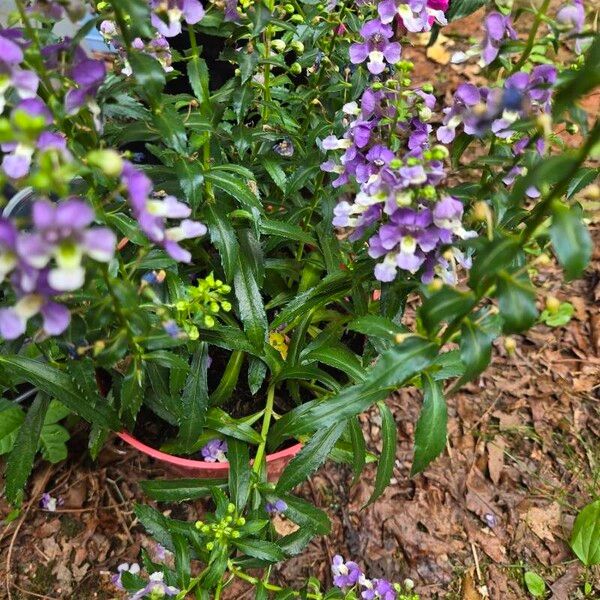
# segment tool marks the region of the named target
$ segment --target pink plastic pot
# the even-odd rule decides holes
[[[204,479],[227,479],[229,471],[229,463],[214,463],[174,456],[146,445],[127,432],[122,432],[117,434],[120,439],[143,454],[151,457],[163,464],[168,470],[184,477]],[[292,458],[300,451],[303,445],[299,443],[290,447],[267,456],[267,474],[269,481],[276,481]]]

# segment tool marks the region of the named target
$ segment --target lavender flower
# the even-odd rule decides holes
[[[20,45],[12,37],[16,37],[8,30],[0,31],[0,112],[4,111],[5,103],[5,95],[8,89],[12,88],[20,99],[35,98],[39,84],[39,78],[35,72],[21,69],[19,65],[23,61],[24,57],[23,51]]]
[[[85,271],[81,263],[82,259],[86,255],[99,262],[109,262],[115,253],[116,237],[113,231],[103,227],[89,228],[94,219],[94,211],[83,201],[74,197],[56,204],[45,201],[38,201],[34,204],[32,212],[33,232],[21,234],[17,240],[17,251],[24,262],[36,269],[45,269],[53,258],[57,265],[48,270],[48,283],[55,291],[72,291],[81,287],[84,283]]]
[[[192,25],[199,22],[204,16],[205,12],[203,7],[199,0],[151,0],[152,13],[151,20],[153,26],[165,37],[172,37],[177,35],[182,32],[181,22],[182,18],[187,24]]]
[[[73,114],[76,112],[88,101],[93,100],[106,76],[106,67],[103,60],[90,59],[86,57],[75,64],[70,71],[70,77],[77,86],[77,88],[68,91],[65,97],[65,108],[68,114]]]
[[[583,31],[585,24],[585,11],[582,0],[573,0],[572,3],[563,5],[558,11],[556,17],[556,21],[568,31],[569,35],[574,35],[579,34]],[[582,54],[585,38],[577,37],[575,44],[575,50],[578,54]]]
[[[386,24],[391,23],[397,14],[405,28],[410,32],[420,32],[429,31],[436,20],[439,25],[446,25],[447,21],[444,14],[447,9],[449,4],[449,0],[384,0],[378,4],[378,11],[381,21]]]
[[[127,572],[133,575],[138,575],[141,569],[138,563],[132,563],[131,565],[128,563],[121,563],[117,568],[117,573],[112,575],[111,581],[118,589],[123,590],[125,589],[121,581],[123,573]]]
[[[401,45],[397,42],[389,42],[393,35],[392,28],[388,25],[383,24],[381,20],[375,19],[364,24],[361,29],[360,33],[364,40],[362,43],[355,43],[350,46],[350,59],[353,64],[359,64],[367,60],[367,68],[373,74],[379,74],[383,72],[386,67],[386,62],[392,65],[399,61],[401,53]]]
[[[392,584],[386,580],[380,579],[369,580],[363,577],[359,583],[363,587],[365,588],[361,595],[364,600],[395,600],[397,596],[396,592]]]
[[[158,600],[167,596],[170,597],[174,596],[180,593],[179,589],[173,586],[170,586],[164,583],[164,574],[161,572],[156,572],[151,574],[148,584],[130,597],[130,600],[140,600],[143,598],[147,597],[153,600]]]
[[[151,241],[162,246],[175,261],[190,263],[191,259],[191,254],[177,243],[183,240],[195,238],[204,235],[207,231],[206,225],[186,218],[191,215],[191,208],[170,195],[162,199],[152,197],[152,183],[146,175],[134,167],[133,163],[125,162],[122,173],[122,182],[128,193],[133,213],[139,224],[141,229]],[[166,219],[183,219],[178,226],[166,228]]]
[[[505,38],[516,39],[518,35],[512,26],[512,21],[510,16],[505,16],[498,12],[494,11],[487,15],[484,21],[485,35],[482,45],[482,56],[483,64],[487,66],[498,56],[502,42]]]
[[[228,449],[226,441],[218,439],[213,439],[206,444],[201,450],[201,454],[205,462],[227,462],[226,453]]]
[[[58,506],[62,504],[62,499],[58,498],[55,498],[48,493],[43,493],[40,502],[40,506],[41,508],[50,512],[55,512]]]
[[[351,561],[345,562],[342,556],[336,555],[333,559],[331,568],[333,576],[334,585],[339,588],[345,588],[352,587],[358,583],[359,579],[362,575],[360,568],[356,563]]]
[[[270,514],[275,515],[275,514],[284,513],[288,509],[288,505],[281,499],[278,499],[274,502],[267,502],[265,506],[265,510]]]

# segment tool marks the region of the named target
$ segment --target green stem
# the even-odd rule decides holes
[[[213,406],[221,404],[230,398],[237,383],[242,365],[245,357],[245,352],[237,350],[232,353],[217,389],[213,393],[210,398],[210,404]]]
[[[536,40],[536,36],[540,25],[545,15],[550,3],[550,0],[544,0],[539,10],[536,14],[524,51],[520,58],[511,70],[511,74],[517,71],[524,65],[534,46]]]
[[[270,57],[272,33],[273,33],[270,21],[265,30],[264,41],[264,49],[263,56],[265,60],[264,71],[264,80],[263,84],[264,92],[264,102],[262,110],[262,115],[263,127],[269,119],[269,105],[271,101],[270,79],[271,77],[271,66],[269,62]],[[268,9],[271,14],[274,12],[274,0],[267,0],[266,4]]]
[[[275,386],[271,384],[268,389],[266,406],[261,430],[261,435],[262,441],[257,450],[252,471],[257,474],[260,472],[265,453],[267,441],[267,437],[273,412],[275,390]]]

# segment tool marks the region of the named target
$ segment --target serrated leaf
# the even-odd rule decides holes
[[[337,422],[325,429],[318,431],[302,449],[291,461],[284,470],[277,484],[276,488],[278,492],[283,492],[291,490],[297,485],[302,482],[320,466],[321,466],[346,427],[346,420],[338,420]]]
[[[226,481],[220,480],[180,479],[173,480],[148,480],[140,482],[142,489],[146,495],[154,500],[162,502],[181,502],[188,501],[209,496],[214,486],[224,486]]]
[[[440,383],[432,379],[426,372],[422,377],[423,383],[423,393],[424,397],[422,409],[415,430],[415,446],[413,462],[411,470],[411,476],[421,472],[436,458],[442,453],[446,445],[447,427],[447,409]]]
[[[7,460],[5,496],[11,503],[20,505],[22,503],[24,487],[32,470],[46,413],[50,404],[50,400],[46,394],[39,393],[30,407],[20,428],[12,450]]]
[[[240,255],[238,262],[234,269],[233,281],[234,287],[234,292],[238,302],[239,310],[239,315],[248,338],[258,352],[262,355],[262,349],[265,342],[268,324],[263,300],[254,275],[251,265],[247,262],[246,258]]]
[[[281,560],[286,557],[280,547],[272,542],[266,540],[250,539],[237,539],[232,542],[240,551],[249,556],[265,561],[273,563]]]
[[[5,454],[11,451],[17,438],[19,430],[25,419],[25,414],[19,406],[12,405],[7,401],[6,405],[3,404],[0,411],[0,455]]]

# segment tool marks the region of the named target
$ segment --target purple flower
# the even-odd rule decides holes
[[[288,506],[283,500],[279,499],[274,502],[267,502],[265,506],[265,510],[270,514],[275,515],[275,514],[284,513],[288,508]]]
[[[121,563],[117,568],[117,573],[113,574],[111,578],[111,581],[118,589],[123,590],[125,589],[123,585],[121,580],[123,573],[127,572],[133,575],[138,575],[141,569],[138,563],[132,563],[131,565],[128,563]]]
[[[364,24],[361,29],[360,33],[364,40],[362,43],[356,43],[351,45],[349,50],[350,54],[350,59],[353,64],[360,64],[368,59],[367,68],[373,74],[379,74],[383,72],[386,66],[386,62],[392,65],[399,61],[401,54],[401,47],[399,43],[389,41],[393,36],[392,28],[388,25],[383,24],[380,19],[375,19]]]
[[[41,508],[50,512],[55,512],[58,505],[59,507],[63,502],[61,498],[55,498],[48,493],[43,493],[39,503]]]
[[[562,6],[558,11],[556,17],[556,21],[568,30],[569,35],[573,35],[581,33],[583,31],[585,23],[585,11],[582,0],[573,0],[573,2]],[[582,53],[584,40],[578,36],[575,43],[575,49],[578,54]]]
[[[146,597],[154,599],[162,598],[166,596],[171,597],[180,593],[179,589],[173,586],[170,586],[164,583],[164,574],[161,572],[155,572],[150,575],[150,579],[148,583],[145,587],[138,591],[130,597],[130,600],[140,600]]]
[[[336,555],[333,559],[331,568],[333,576],[333,581],[335,586],[341,588],[353,587],[358,581],[362,574],[360,568],[356,563],[351,561],[345,562],[342,556]]]
[[[512,21],[510,16],[505,16],[498,12],[494,11],[487,15],[484,21],[485,35],[482,45],[482,54],[483,64],[487,66],[497,58],[503,40],[507,37],[511,39],[516,39],[517,35],[512,25]]]
[[[122,177],[122,182],[128,193],[133,213],[139,224],[141,229],[151,241],[162,246],[172,258],[179,262],[189,263],[192,255],[178,244],[182,240],[195,238],[203,235],[208,231],[204,224],[185,218],[191,215],[191,208],[170,195],[162,199],[151,197],[153,189],[152,183],[146,175],[134,167],[132,163],[126,161],[123,166]],[[177,226],[166,228],[166,219],[183,219]]]
[[[448,7],[448,0],[384,0],[378,4],[378,13],[383,23],[391,23],[397,14],[400,18],[402,23],[409,32],[418,32],[429,31],[436,20],[441,25],[446,25],[447,21],[444,14]]]
[[[463,121],[465,115],[471,107],[478,105],[482,99],[481,91],[475,86],[471,84],[461,84],[457,89],[454,96],[452,107],[444,109],[445,115],[443,121],[443,126],[438,129],[436,133],[437,139],[441,142],[445,144],[451,143],[456,135],[456,129]]]
[[[0,218],[0,284],[4,281],[6,277],[18,264],[18,257],[16,250],[17,231],[13,224],[6,219]]]
[[[89,228],[94,219],[94,211],[83,201],[74,197],[56,204],[41,200],[35,203],[32,210],[33,231],[19,235],[16,246],[18,253],[22,260],[35,269],[45,269],[54,258],[56,265],[48,270],[48,283],[55,291],[72,291],[81,287],[84,283],[85,271],[81,264],[82,258],[86,255],[99,262],[109,262],[115,253],[116,237],[113,231],[103,227]]]
[[[218,439],[213,439],[206,444],[201,450],[201,454],[205,462],[227,462],[226,453],[228,449],[226,441]]]
[[[74,65],[71,70],[70,75],[71,78],[78,87],[68,91],[65,97],[65,108],[68,114],[72,114],[76,112],[85,104],[87,100],[93,100],[97,93],[106,76],[106,67],[104,61],[85,58]]]
[[[174,37],[182,32],[181,22],[182,18],[187,24],[192,25],[199,22],[204,16],[205,12],[203,7],[199,0],[152,0],[151,4],[152,10],[151,23],[164,37]]]
[[[371,581],[364,578],[359,583],[365,588],[361,595],[364,600],[395,600],[397,595],[395,590],[392,584],[386,580],[382,579],[375,579]]]

